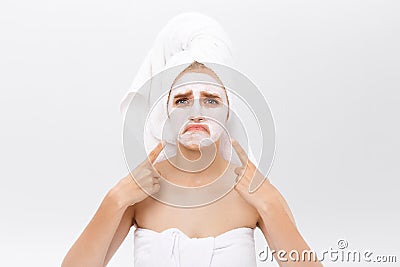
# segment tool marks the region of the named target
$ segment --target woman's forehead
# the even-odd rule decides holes
[[[225,94],[225,89],[222,87],[217,85],[207,84],[199,84],[193,83],[195,84],[189,84],[177,87],[178,88],[174,88],[170,91],[172,96],[179,94],[193,94],[195,97],[205,93],[210,93],[215,94],[221,97]]]
[[[199,82],[199,83],[203,82],[207,82],[215,84],[222,85],[221,81],[219,79],[216,75],[216,74],[211,72],[208,70],[204,70],[200,71],[191,72],[193,71],[191,71],[184,73],[175,81],[174,82],[174,86],[177,86],[182,85],[188,83],[192,83]]]

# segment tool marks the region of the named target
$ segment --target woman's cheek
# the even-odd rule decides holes
[[[214,121],[210,121],[212,122],[207,123],[210,131],[210,139],[214,142],[216,142],[218,140],[222,133],[224,129],[219,124]]]
[[[213,108],[205,108],[203,112],[204,115],[207,119],[212,128],[214,128],[217,133],[219,133],[225,130],[226,126],[226,119],[228,110],[226,106],[221,106],[223,107]]]
[[[174,109],[170,114],[169,118],[166,120],[165,125],[163,131],[163,136],[169,143],[176,144],[176,141],[179,136],[179,134],[188,121],[189,113],[187,109]]]

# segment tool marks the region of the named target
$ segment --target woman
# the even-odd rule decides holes
[[[224,133],[224,124],[229,116],[229,100],[219,76],[204,64],[194,61],[177,76],[170,89],[167,105],[169,123],[176,132],[176,155],[156,163],[156,160],[165,147],[162,141],[151,152],[146,159],[108,191],[95,215],[65,257],[62,266],[106,266],[131,229],[135,225],[135,266],[256,266],[256,259],[254,243],[254,228],[260,227],[271,250],[298,251],[301,256],[302,251],[310,249],[296,227],[292,214],[286,202],[280,193],[249,159],[245,151],[238,142],[232,140],[231,144],[241,161],[241,166],[236,166],[221,156],[221,137]],[[180,186],[202,189],[218,180],[217,190],[227,190],[226,184],[235,186],[220,198],[201,206],[186,208],[168,205],[155,199],[156,194],[172,195],[163,179]],[[191,74],[198,74],[211,80],[220,86],[198,86],[191,84],[181,86]],[[293,262],[286,254],[287,261],[273,254],[280,266],[323,266],[314,260]],[[259,185],[253,193],[250,189],[255,184]],[[179,196],[184,201],[191,198],[187,196]],[[202,143],[205,139],[212,142],[206,145]]]

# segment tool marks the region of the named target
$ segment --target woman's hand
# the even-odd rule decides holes
[[[153,163],[156,159],[163,148],[165,144],[159,143],[144,162],[139,165],[130,173],[109,190],[107,194],[94,216],[85,229],[66,255],[62,263],[62,267],[85,266],[105,266],[118,248],[128,233],[132,225],[132,218],[134,218],[134,213],[133,208],[128,209],[128,207],[143,200],[160,189],[159,181],[158,180],[160,176],[154,168]]]
[[[235,169],[235,173],[239,176],[236,179],[237,183],[234,187],[239,194],[251,205],[259,211],[264,210],[266,205],[268,205],[269,201],[273,200],[275,193],[275,188],[269,181],[257,168],[248,158],[246,152],[240,145],[236,140],[231,140],[233,148],[234,148],[242,164],[243,165]]]
[[[293,251],[297,251],[298,255],[310,255],[303,253],[311,251],[310,247],[307,244],[297,228],[292,214],[285,200],[278,190],[270,183],[268,179],[263,176],[252,162],[248,160],[247,154],[237,141],[232,140],[232,145],[241,160],[242,166],[235,169],[235,173],[238,174],[238,183],[234,186],[238,193],[251,205],[256,208],[260,215],[259,221],[257,223],[264,235],[271,249],[275,251],[282,251],[288,254],[282,257],[287,260],[283,260],[276,254],[273,255],[279,264],[279,266],[304,266],[322,267],[323,265],[315,259],[308,260],[308,257],[303,261],[293,261],[288,255]]]
[[[153,164],[164,147],[164,145],[161,141],[150,153],[146,159],[140,164],[130,173],[124,178],[119,181],[109,192],[109,196],[117,203],[120,208],[126,208],[145,199],[150,195],[155,193],[159,191],[160,187],[159,181],[160,175],[155,169]]]

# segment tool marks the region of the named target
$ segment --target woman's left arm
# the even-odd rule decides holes
[[[270,246],[274,251],[274,256],[280,266],[313,266],[317,267],[324,266],[317,260],[315,252],[312,252],[297,228],[292,214],[285,200],[278,190],[261,174],[253,163],[249,161],[246,153],[236,140],[232,140],[232,144],[240,159],[243,165],[235,170],[239,180],[235,186],[235,190],[251,205],[256,208],[260,216],[259,222],[257,223],[264,235]],[[292,260],[298,256],[299,260]],[[258,187],[253,189],[254,185]]]

